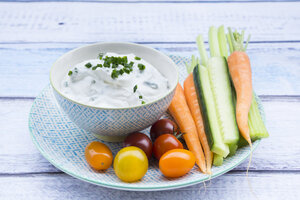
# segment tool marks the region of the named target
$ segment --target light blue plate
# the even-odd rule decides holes
[[[33,142],[44,157],[57,168],[70,175],[90,183],[106,187],[124,190],[146,191],[165,190],[188,186],[208,180],[210,177],[201,173],[196,167],[190,171],[187,175],[176,179],[168,179],[163,176],[159,170],[157,161],[152,159],[148,171],[141,181],[133,183],[126,183],[119,180],[115,174],[112,166],[104,173],[94,171],[87,163],[84,156],[84,150],[88,143],[97,140],[92,134],[78,128],[60,109],[53,95],[51,87],[47,86],[37,97],[34,102],[29,117],[29,127]],[[238,150],[235,156],[226,158],[222,166],[212,168],[212,178],[219,176],[231,170],[244,161],[250,154],[250,149],[248,146]],[[170,56],[179,67],[181,76],[179,81],[182,82],[186,76],[184,64],[186,58],[175,56]],[[109,143],[105,142],[110,148],[115,156],[122,147],[122,143]],[[258,146],[259,141],[253,142],[253,150]],[[142,132],[149,134],[149,128]],[[262,114],[263,114],[261,103],[258,100]],[[167,114],[163,117],[168,117]]]

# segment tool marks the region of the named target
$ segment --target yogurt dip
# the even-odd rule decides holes
[[[84,61],[75,65],[62,80],[60,85],[62,93],[67,97],[82,104],[104,108],[121,108],[138,106],[139,105],[152,102],[164,96],[169,90],[169,82],[157,69],[143,59],[138,57],[133,54],[118,54],[109,52],[105,54],[99,54],[99,58]]]

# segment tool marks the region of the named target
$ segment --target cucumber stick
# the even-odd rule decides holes
[[[225,158],[229,153],[229,149],[228,145],[223,142],[223,137],[221,132],[221,128],[219,125],[216,108],[215,106],[213,94],[211,88],[208,71],[205,67],[197,65],[194,69],[193,76],[198,96],[204,123],[205,132],[207,136],[211,151]]]
[[[211,57],[208,61],[208,70],[210,81],[212,91],[216,108],[219,125],[221,129],[221,135],[222,133],[224,143],[231,145],[237,144],[239,137],[239,133],[236,120],[231,86],[230,83],[230,79],[226,60],[222,57]]]

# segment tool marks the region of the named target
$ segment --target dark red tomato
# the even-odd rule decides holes
[[[175,124],[172,120],[166,119],[160,119],[152,125],[150,132],[150,134],[152,141],[155,141],[155,139],[164,134],[174,134],[175,131],[176,133],[178,129],[176,123]]]
[[[177,149],[183,149],[183,145],[182,144],[174,135],[168,134],[164,134],[160,136],[155,140],[153,147],[153,153],[155,157],[159,160],[163,154],[170,150]]]
[[[133,146],[135,146],[143,150],[149,159],[151,158],[152,154],[152,142],[148,136],[142,133],[138,132],[135,132],[130,134],[125,138],[124,143],[124,147]]]

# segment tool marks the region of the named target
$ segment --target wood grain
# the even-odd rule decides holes
[[[248,3],[255,2],[294,2],[298,0],[219,0],[221,1],[215,0],[61,0],[63,1],[59,0],[0,0],[0,2],[48,2],[85,2],[104,3],[221,3],[226,3],[237,2],[241,3],[246,2]]]
[[[0,96],[21,97],[35,97],[49,81],[49,71],[51,66],[57,58],[66,52],[76,47],[83,45],[82,43],[77,44],[50,44],[5,44],[0,45],[0,78]],[[299,43],[290,43],[272,44],[251,43],[248,48],[248,52],[251,59],[253,74],[253,81],[256,92],[260,95],[300,95],[300,56],[299,58],[300,48]],[[190,56],[193,54],[198,55],[195,44],[160,44],[152,43],[147,45],[158,49],[168,54],[173,54],[183,56]]]
[[[267,127],[270,134],[270,138],[263,140],[253,155],[253,159],[250,170],[254,171],[277,170],[281,170],[296,171],[300,170],[300,145],[300,137],[295,137],[295,133],[300,129],[299,119],[300,119],[300,100],[292,98],[290,100],[272,99],[267,98],[263,102],[265,109],[267,120]],[[36,148],[34,147],[29,135],[27,117],[33,100],[16,99],[18,100],[0,99],[0,131],[1,135],[0,150],[0,174],[42,173],[43,172],[59,172],[41,156]],[[247,166],[247,161],[234,170],[245,170]]]
[[[50,2],[45,3],[0,3],[0,43],[37,42],[84,42],[107,41],[123,41],[148,42],[152,41],[171,42],[193,42],[199,33],[205,33],[205,40],[207,37],[207,33],[209,26],[213,25],[217,26],[222,24],[240,29],[245,28],[247,32],[252,34],[252,41],[300,41],[300,31],[299,8],[300,2],[262,3],[219,3],[215,4],[209,3],[134,3],[117,3],[86,3],[80,2],[76,3]]]
[[[213,179],[205,191],[203,184],[199,184],[189,187],[169,191],[149,192],[134,192],[109,189],[93,185],[83,182],[65,174],[41,174],[5,176],[0,176],[0,195],[1,199],[16,199],[20,200],[29,198],[36,199],[70,199],[74,200],[79,199],[98,199],[113,200],[120,199],[125,200],[138,199],[136,200],[152,199],[156,200],[161,199],[165,199],[180,200],[184,199],[193,200],[197,199],[216,200],[216,199],[229,200],[236,199],[251,200],[255,198],[248,185],[247,179],[244,173],[238,172],[226,174],[220,177]],[[299,196],[300,178],[300,173],[268,173],[250,172],[248,179],[252,183],[253,190],[260,199],[283,200],[281,199],[297,200]]]

